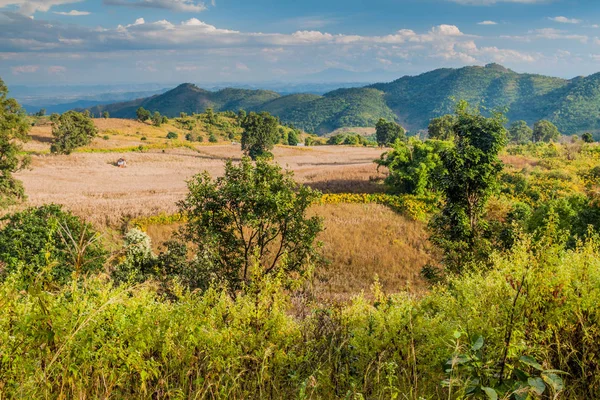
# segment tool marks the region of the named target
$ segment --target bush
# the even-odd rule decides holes
[[[51,152],[61,154],[70,154],[76,148],[90,144],[92,140],[97,135],[98,131],[88,113],[81,113],[74,111],[68,111],[61,115],[53,114],[51,118],[53,124],[52,129],[52,134],[54,138],[51,148]]]
[[[108,140],[111,138],[107,135],[105,135],[101,138],[103,138],[103,140]]]
[[[47,205],[37,208],[32,208],[7,216],[2,219],[5,224],[0,233],[0,260],[5,263],[4,276],[21,268],[25,268],[28,279],[32,279],[41,272],[48,272],[51,280],[59,283],[63,283],[69,280],[73,273],[80,275],[100,270],[105,262],[107,254],[100,242],[100,238],[91,225],[83,222],[77,217],[55,205]]]
[[[213,133],[211,133],[209,137],[209,142],[213,143],[217,143],[218,141],[218,140],[215,134]]]
[[[143,138],[142,136],[140,140],[142,141],[146,141],[147,139],[147,137],[143,136]]]
[[[175,132],[170,131],[170,133],[169,131],[166,137],[168,139],[178,139],[178,134]]]

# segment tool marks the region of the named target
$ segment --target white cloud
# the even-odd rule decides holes
[[[13,74],[16,75],[27,73],[34,73],[38,71],[39,69],[39,65],[24,65],[20,66],[16,66],[11,68]]]
[[[555,22],[569,24],[578,24],[582,22],[581,20],[577,19],[569,18],[562,16],[559,16],[555,17],[550,17],[549,20],[551,20]]]
[[[47,70],[49,74],[61,74],[65,73],[67,69],[63,66],[49,66],[47,69]]]
[[[56,14],[66,16],[84,16],[89,15],[92,13],[85,11],[72,10],[68,12],[54,12],[54,14]]]
[[[51,7],[67,4],[77,3],[83,0],[0,0],[0,9],[9,6],[17,6],[20,13],[26,15],[31,15],[37,12],[45,12],[49,11]]]
[[[496,25],[499,23],[489,20],[484,20],[486,21],[482,21],[477,24],[479,25]]]
[[[250,69],[247,65],[241,62],[237,62],[235,66],[236,69],[240,71],[249,71]]]
[[[205,4],[201,2],[197,2],[193,0],[104,0],[104,4],[110,5],[134,7],[139,8],[148,8],[165,9],[177,12],[201,12],[207,9]]]

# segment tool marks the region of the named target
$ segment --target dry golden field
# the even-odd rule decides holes
[[[240,145],[226,142],[214,144],[166,140],[165,135],[170,131],[182,132],[167,124],[159,128],[129,120],[95,119],[100,133],[92,145],[67,156],[48,155],[51,137],[50,126],[34,127],[31,141],[25,147],[32,152],[32,168],[18,173],[18,179],[22,180],[29,198],[27,205],[60,204],[103,229],[107,227],[118,228],[124,219],[177,212],[176,202],[184,197],[187,191],[186,180],[205,170],[215,177],[223,173],[225,159],[237,160],[242,156]],[[320,238],[323,243],[323,253],[331,264],[325,269],[316,271],[315,292],[320,299],[343,300],[363,291],[368,292],[376,274],[386,290],[392,291],[409,286],[416,290],[423,288],[424,284],[418,274],[422,266],[431,259],[423,223],[412,221],[380,205],[339,204],[313,207],[311,211],[324,217],[325,229]],[[335,146],[304,147],[277,146],[274,151],[275,161],[287,169],[294,171],[297,180],[326,192],[373,192],[382,190],[380,174],[373,162],[384,151],[374,148]],[[171,226],[149,226],[148,231],[156,245],[164,242],[175,228]],[[118,168],[114,164],[121,156],[127,160],[128,168]],[[143,151],[131,151],[140,145],[148,147]],[[114,230],[106,229],[109,236],[114,234]],[[142,135],[148,139],[140,141]]]

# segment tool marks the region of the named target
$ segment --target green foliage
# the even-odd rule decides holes
[[[508,137],[510,142],[518,144],[524,144],[533,141],[533,131],[524,120],[516,121],[516,122],[512,123],[508,131]]]
[[[26,167],[29,162],[29,158],[21,156],[22,147],[18,142],[25,142],[29,140],[28,134],[30,127],[24,112],[16,100],[12,98],[8,98],[8,89],[4,83],[0,78],[0,153],[2,156],[0,158],[0,207],[3,207],[25,198],[25,193],[22,183],[14,178],[12,174]]]
[[[1,276],[5,277],[18,269],[27,283],[35,279],[39,274],[47,276],[47,280],[57,283],[64,283],[71,279],[73,273],[78,276],[100,270],[105,262],[107,254],[99,241],[99,236],[91,226],[69,212],[63,211],[59,205],[47,205],[37,208],[32,208],[7,216],[3,218],[4,225],[0,233],[0,259],[4,264]]]
[[[52,153],[65,154],[70,154],[76,148],[90,144],[92,140],[98,134],[98,130],[95,126],[93,121],[88,114],[74,111],[69,111],[61,115],[53,114],[51,118],[52,122],[52,132],[54,139],[50,149]]]
[[[63,287],[50,294],[33,285],[25,290],[15,284],[20,277],[15,274],[0,284],[0,342],[2,395],[7,398],[42,398],[63,396],[67,398],[323,398],[399,399],[405,396],[430,399],[486,398],[491,391],[467,394],[466,389],[477,385],[492,388],[501,399],[509,396],[497,382],[501,365],[505,365],[503,383],[523,385],[524,391],[512,398],[594,399],[600,390],[600,329],[600,258],[598,238],[592,238],[569,252],[556,245],[539,246],[523,240],[508,254],[495,258],[493,269],[453,278],[450,286],[438,287],[417,297],[405,293],[386,295],[376,282],[370,301],[359,295],[350,302],[332,306],[312,306],[289,294],[284,277],[274,276],[257,280],[253,288],[234,297],[218,286],[201,293],[184,290],[175,280],[169,297],[161,296],[161,286],[152,283],[116,286],[101,274]]]
[[[556,141],[560,137],[560,133],[555,125],[549,121],[545,120],[540,120],[534,124],[533,133],[533,142],[549,142]]]
[[[428,136],[430,139],[445,140],[454,140],[454,126],[456,123],[456,118],[453,114],[448,114],[431,120],[428,126]]]
[[[592,143],[595,141],[593,136],[591,133],[587,132],[583,134],[581,138],[585,143]]]
[[[209,139],[208,139],[210,143],[217,143],[218,141],[218,139],[214,133],[212,133],[209,135]]]
[[[214,180],[206,173],[196,176],[188,183],[189,193],[186,199],[180,203],[181,213],[186,216],[187,222],[183,234],[187,242],[194,244],[197,257],[211,260],[214,279],[225,280],[235,291],[251,279],[251,267],[256,262],[262,274],[275,274],[281,271],[288,273],[303,273],[309,262],[316,258],[314,241],[321,228],[321,221],[316,217],[306,217],[307,209],[316,198],[318,193],[294,182],[291,173],[283,173],[280,167],[258,159],[255,167],[249,158],[244,158],[237,167],[230,160],[226,163],[224,176]]]
[[[392,121],[389,122],[382,118],[377,122],[376,127],[376,138],[377,142],[380,147],[387,146],[392,144],[398,140],[405,141],[406,137],[404,129],[398,124]]]
[[[288,143],[286,143],[290,146],[297,146],[299,142],[299,138],[298,131],[294,129],[292,129],[288,134]]]
[[[157,111],[156,110],[152,116],[152,122],[154,126],[159,127],[160,127],[163,122],[163,118],[159,112]]]
[[[248,114],[242,123],[243,132],[241,142],[243,152],[254,160],[260,157],[271,157],[270,151],[279,140],[279,135],[278,130],[279,122],[276,118],[265,112],[259,114],[253,113]]]
[[[178,139],[178,134],[175,132],[169,131],[166,137],[168,139]]]
[[[34,116],[39,117],[44,117],[46,114],[46,110],[45,108],[41,108],[39,111],[34,114]]]
[[[424,142],[414,138],[411,138],[408,143],[397,140],[392,150],[383,154],[380,159],[375,161],[378,165],[388,168],[389,173],[385,180],[386,184],[392,193],[401,194],[409,194],[422,195],[429,191],[433,191],[437,190],[435,183],[440,180],[436,176],[440,176],[444,173],[441,154],[453,146],[451,142],[436,140],[428,140]]]
[[[136,116],[138,121],[143,122],[147,121],[148,120],[152,117],[151,112],[142,107],[139,107],[136,111]]]
[[[102,116],[104,119],[108,119],[110,117],[110,113],[108,111],[104,111],[102,114]]]
[[[443,263],[447,272],[458,273],[474,267],[480,262],[487,262],[492,249],[492,244],[486,236],[487,223],[482,217],[488,200],[498,186],[500,173],[503,167],[498,155],[506,142],[506,130],[504,126],[504,117],[499,113],[488,119],[480,114],[478,110],[470,111],[466,102],[460,102],[456,110],[457,121],[454,127],[455,146],[442,153],[443,166],[446,172],[437,183],[445,199],[441,212],[434,216],[430,224],[432,232],[431,241],[443,250]]]

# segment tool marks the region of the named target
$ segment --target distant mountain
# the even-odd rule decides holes
[[[564,134],[575,134],[587,131],[600,132],[600,74],[569,80],[533,74],[520,74],[497,64],[490,64],[484,67],[473,66],[456,69],[439,69],[416,76],[406,76],[389,83],[379,83],[360,88],[339,89],[321,95],[309,94],[293,94],[284,96],[272,91],[240,89],[225,89],[213,92],[201,89],[192,84],[184,84],[163,94],[123,103],[95,106],[90,109],[96,116],[106,109],[114,117],[134,118],[138,106],[170,116],[177,116],[181,112],[201,112],[210,107],[216,111],[244,109],[248,111],[267,111],[280,117],[283,122],[292,124],[307,131],[322,134],[344,127],[374,126],[379,118],[398,121],[406,128],[413,131],[426,128],[431,118],[453,112],[456,101],[463,99],[487,109],[504,108],[508,109],[507,117],[511,120],[523,119],[531,124],[540,119],[547,119],[555,123]]]

